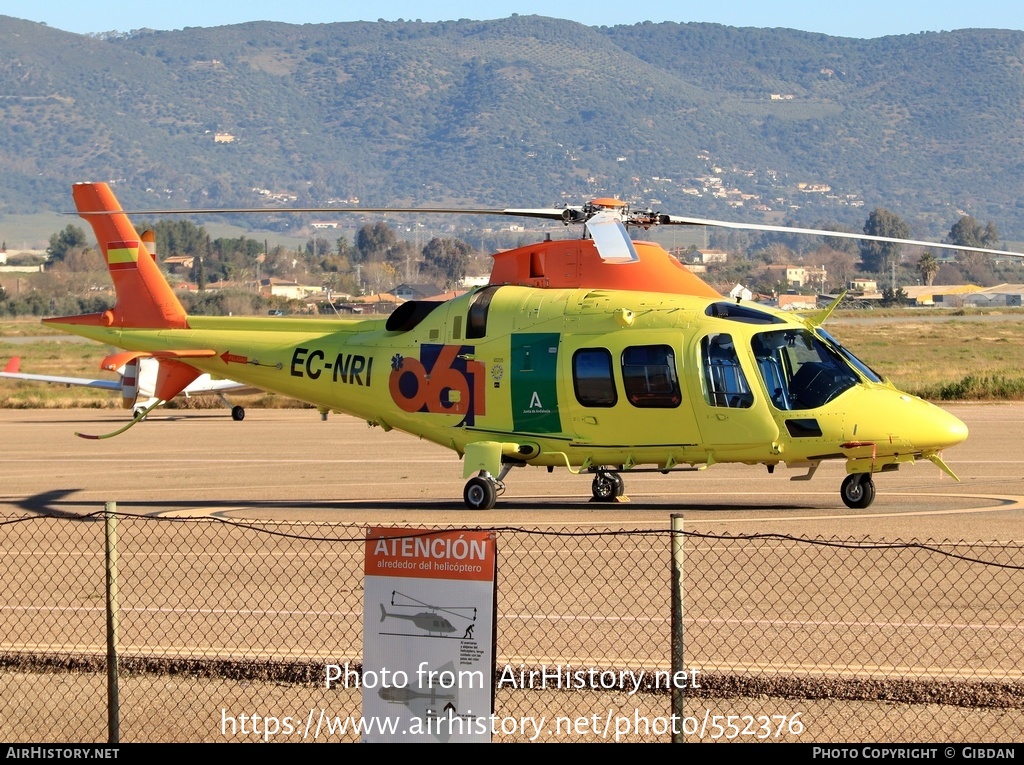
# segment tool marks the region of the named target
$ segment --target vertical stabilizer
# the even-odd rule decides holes
[[[116,294],[115,307],[97,316],[98,322],[107,326],[146,328],[187,328],[187,317],[185,311],[157,266],[154,256],[127,217],[107,184],[103,183],[80,183],[73,186],[73,195],[79,215],[91,224],[113,281]],[[75,323],[75,319],[59,320],[69,323]]]

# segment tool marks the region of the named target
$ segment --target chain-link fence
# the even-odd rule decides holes
[[[778,535],[735,536],[682,532],[682,656],[672,657],[672,531],[666,527],[646,530],[606,529],[497,528],[497,625],[493,735],[494,741],[670,741],[673,725],[685,741],[918,742],[1008,742],[1024,738],[1024,556],[1020,545],[805,539]],[[0,656],[0,739],[12,742],[105,742],[115,721],[120,742],[359,740],[360,690],[324,682],[327,665],[362,666],[364,526],[322,523],[238,522],[117,515],[116,625],[119,654],[108,676],[104,516],[22,517],[3,520]],[[115,689],[120,708],[108,713],[108,699]]]

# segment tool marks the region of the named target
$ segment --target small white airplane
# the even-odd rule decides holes
[[[56,376],[24,373],[20,371],[20,357],[13,356],[0,373],[0,378],[5,378],[70,386],[81,386],[114,391],[121,393],[123,408],[132,410],[133,417],[141,418],[159,405],[167,403],[155,396],[158,379],[165,371],[160,359],[143,353],[133,352],[118,352],[107,357],[99,364],[102,370],[117,372],[118,380]],[[251,393],[262,392],[257,388],[226,379],[212,379],[209,374],[203,374],[185,387],[180,394],[187,398],[196,395],[216,394],[231,411],[232,420],[241,421],[245,416],[245,410],[241,405],[233,404],[225,397],[226,393]]]

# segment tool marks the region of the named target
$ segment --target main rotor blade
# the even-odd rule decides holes
[[[465,214],[480,215],[484,214],[497,215],[505,214],[503,210],[460,208],[373,208],[368,207],[346,208],[333,207],[323,208],[290,208],[197,208],[159,209],[82,211],[68,214],[79,215],[107,215],[111,214],[142,215],[172,215],[240,214],[307,213],[329,214],[334,213],[386,213],[405,214],[414,213],[437,214]]]
[[[321,214],[325,215],[343,213],[414,214],[501,215],[557,220],[566,222],[583,221],[583,212],[578,208],[495,209],[481,208],[442,208],[354,207],[350,208],[328,207],[293,208],[183,208],[120,210],[115,211],[105,210],[65,213],[71,215],[99,215],[120,214],[140,216],[165,215],[255,214],[273,214],[277,213],[296,214]]]
[[[848,232],[753,223],[738,223],[708,219],[703,219],[669,215],[658,215],[659,223],[666,225],[700,225],[731,229],[803,234],[912,245],[950,250],[958,250],[1020,258],[1024,258],[1024,253],[979,247],[889,237]]]
[[[646,212],[623,218],[611,213],[590,214],[588,210],[578,207],[550,208],[447,208],[355,207],[349,208],[327,207],[303,208],[256,208],[158,209],[110,211],[106,210],[67,213],[81,216],[119,214],[142,216],[171,215],[312,213],[325,215],[343,213],[488,215],[526,217],[560,221],[566,224],[584,222],[589,226],[592,234],[603,226],[602,222],[594,223],[596,217],[605,217],[620,220],[625,226],[680,225],[698,225],[728,229],[822,236],[910,245],[954,251],[968,251],[1005,257],[1024,258],[1024,253],[997,249],[829,230],[766,224],[743,223]],[[635,253],[625,257],[620,251],[609,258],[629,263]]]

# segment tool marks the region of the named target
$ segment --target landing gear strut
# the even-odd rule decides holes
[[[500,472],[496,478],[486,471],[482,471],[468,481],[464,489],[464,501],[469,509],[478,510],[488,510],[494,507],[497,497],[504,493],[506,487],[503,481],[512,468],[521,465],[521,463],[507,463],[502,465]]]
[[[468,508],[474,510],[488,510],[494,507],[498,496],[505,491],[504,483],[484,471],[480,475],[470,478],[464,489],[464,501]]]
[[[488,510],[494,507],[497,497],[497,490],[494,479],[490,475],[472,477],[467,483],[464,489],[464,500],[468,508],[476,510]]]
[[[624,482],[619,474],[599,469],[595,475],[592,484],[592,494],[595,501],[609,502],[621,497],[624,493]]]
[[[841,497],[845,505],[852,509],[864,509],[871,505],[875,497],[875,487],[870,473],[855,473],[847,476],[841,486]]]

